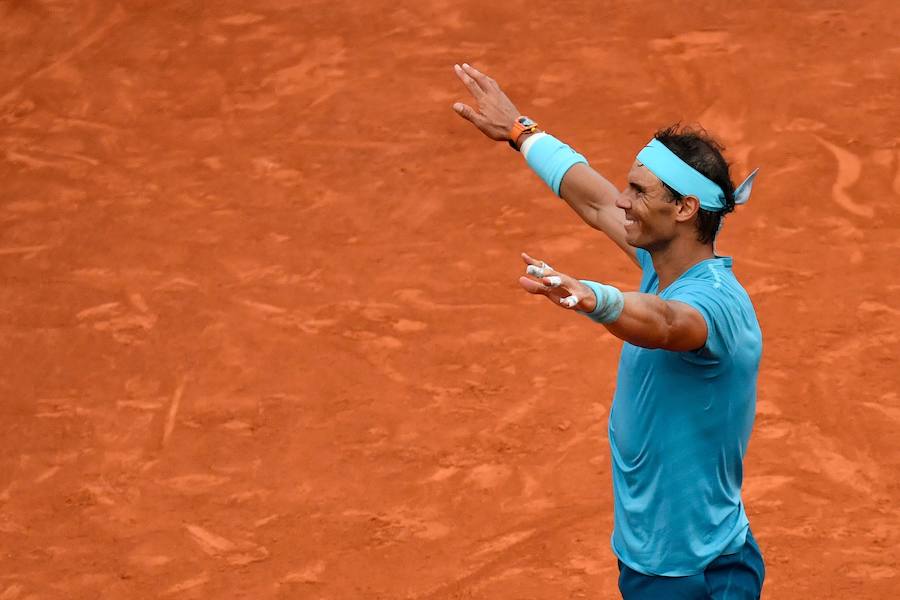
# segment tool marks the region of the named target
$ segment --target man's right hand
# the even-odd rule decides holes
[[[463,66],[453,65],[456,74],[466,87],[477,103],[477,110],[460,102],[454,103],[453,108],[459,115],[472,123],[486,136],[497,141],[510,141],[509,133],[515,120],[521,114],[495,81],[464,62]]]

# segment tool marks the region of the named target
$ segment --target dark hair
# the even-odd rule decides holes
[[[700,127],[694,128],[677,124],[655,132],[654,137],[690,166],[718,185],[725,194],[725,207],[719,211],[711,211],[699,208],[697,222],[698,240],[702,243],[709,243],[713,242],[725,215],[735,209],[734,194],[734,186],[730,177],[729,166],[722,154],[724,147],[710,136]],[[663,182],[675,202],[680,201],[684,196]]]

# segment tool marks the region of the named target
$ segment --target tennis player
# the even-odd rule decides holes
[[[521,152],[533,171],[590,226],[601,231],[627,253],[643,272],[639,291],[626,292],[599,282],[579,279],[554,269],[542,260],[522,254],[527,269],[519,284],[529,293],[544,295],[560,308],[577,311],[624,341],[609,422],[614,508],[612,548],[618,558],[620,591],[624,600],[747,600],[760,598],[765,572],[763,557],[752,534],[741,496],[744,459],[754,419],[757,378],[762,346],[760,328],[749,297],[732,272],[732,259],[715,254],[715,240],[724,216],[749,198],[755,172],[735,190],[721,146],[703,132],[676,126],[658,131],[636,155],[622,192],[589,165],[581,155],[521,114],[493,79],[466,64],[454,66],[455,72],[473,97],[478,108],[455,102],[453,109],[491,139],[508,143]]]

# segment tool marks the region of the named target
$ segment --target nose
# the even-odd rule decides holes
[[[628,197],[627,192],[620,192],[616,200],[615,205],[619,208],[624,210],[628,210],[632,208],[632,203]]]

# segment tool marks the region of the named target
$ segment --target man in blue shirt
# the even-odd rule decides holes
[[[478,109],[456,102],[453,109],[493,140],[505,141],[522,152],[529,166],[588,224],[606,234],[643,269],[639,292],[625,292],[597,282],[573,278],[524,253],[527,274],[519,282],[528,293],[544,295],[557,306],[582,313],[624,341],[609,424],[615,508],[612,547],[620,562],[619,588],[625,600],[670,599],[759,599],[765,572],[762,556],[751,532],[740,494],[744,458],[754,418],[757,376],[761,352],[761,333],[751,301],[733,274],[731,258],[717,256],[713,246],[724,215],[749,198],[754,173],[735,190],[720,146],[703,132],[675,127],[659,131],[638,154],[629,172],[627,187],[621,192],[589,166],[586,159],[521,115],[494,80],[466,64],[454,66],[457,75],[477,101]]]

